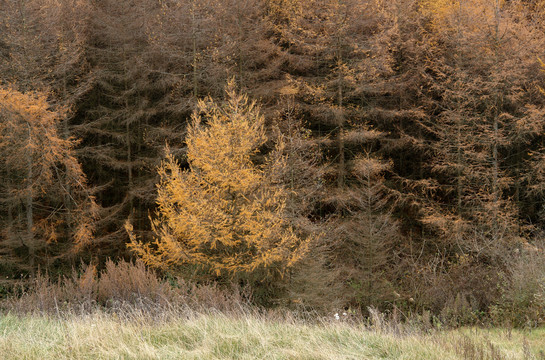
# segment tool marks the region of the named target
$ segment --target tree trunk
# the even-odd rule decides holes
[[[27,183],[26,206],[26,212],[27,234],[27,246],[29,253],[29,264],[31,271],[31,275],[33,279],[35,275],[35,268],[36,246],[34,237],[33,210],[33,189],[32,185],[33,173],[33,160],[32,141],[32,137],[30,125],[28,125],[28,136],[29,152],[27,161],[28,161],[27,177],[28,185]]]
[[[192,3],[191,15],[192,19],[192,49],[193,55],[192,53],[193,59],[192,63],[193,73],[193,96],[196,97],[198,96],[198,78],[197,65],[198,67],[197,60],[197,35],[195,15],[195,0]]]
[[[498,222],[498,209],[499,195],[498,182],[499,174],[498,151],[499,121],[498,117],[500,110],[500,96],[496,88],[496,100],[494,105],[493,124],[493,147],[492,151],[493,171],[493,182],[492,186],[493,198],[493,227],[492,229],[494,241],[498,240],[499,235]],[[499,35],[500,13],[500,7],[499,0],[495,0],[495,52],[496,62],[498,62],[498,56],[497,49],[500,40]]]

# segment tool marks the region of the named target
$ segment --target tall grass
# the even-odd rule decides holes
[[[0,300],[0,360],[7,359],[464,359],[468,360],[545,359],[545,329],[533,331],[465,328],[454,330],[439,330],[450,323],[442,323],[428,312],[401,320],[397,311],[387,315],[370,308],[368,321],[352,312],[324,316],[304,309],[262,309],[251,304],[251,292],[238,288],[220,288],[212,284],[192,284],[179,279],[161,280],[141,263],[109,262],[104,270],[98,271],[92,267],[84,267],[70,277],[53,280],[45,276],[37,276],[32,287],[22,287],[18,295]]]
[[[94,266],[83,266],[68,277],[53,279],[46,274],[39,274],[30,284],[14,285],[14,294],[0,299],[0,311],[22,314],[48,314],[71,313],[86,314],[102,308],[102,311],[124,313],[137,311],[157,314],[159,317],[173,309],[188,309],[194,311],[213,309],[228,313],[241,311],[250,306],[251,292],[236,285],[220,287],[216,284],[196,284],[177,277],[167,282],[139,261],[133,263],[122,261],[117,263],[107,261],[103,270],[98,272]]]
[[[535,330],[531,332],[494,330],[464,329],[439,332],[401,331],[328,319],[312,323],[288,316],[277,316],[253,314],[193,313],[172,313],[162,319],[153,318],[135,311],[120,314],[97,311],[86,315],[67,315],[62,317],[42,315],[5,315],[0,318],[0,353],[3,359],[442,359],[541,359],[540,351],[545,350],[545,330]]]

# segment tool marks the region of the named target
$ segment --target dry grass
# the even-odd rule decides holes
[[[234,286],[221,288],[216,284],[197,284],[178,278],[168,282],[159,278],[155,272],[145,267],[142,262],[131,263],[122,261],[117,263],[108,260],[104,270],[99,272],[92,266],[82,266],[79,271],[73,271],[72,276],[54,280],[45,275],[38,275],[30,286],[22,287],[19,295],[0,299],[0,309],[6,312],[21,314],[47,314],[72,313],[85,314],[101,309],[108,312],[132,312],[136,310],[160,316],[174,309],[189,309],[193,311],[215,310],[230,313],[243,311],[250,306],[251,295],[249,290]]]
[[[321,318],[315,313],[277,308],[265,310],[251,306],[250,295],[235,289],[221,289],[212,285],[197,285],[174,279],[167,283],[140,263],[133,264],[122,262],[117,264],[109,263],[101,273],[88,266],[71,277],[56,281],[43,277],[37,278],[33,287],[25,289],[19,296],[0,300],[0,359],[314,359],[463,359],[468,360],[545,359],[545,329],[526,331],[521,330],[479,329],[438,330],[439,323],[432,323],[429,313],[402,321],[394,314],[386,315],[370,308],[368,324],[357,321],[362,318],[352,313],[341,314],[339,322],[332,316]]]
[[[3,359],[343,359],[494,359],[540,359],[540,350],[545,350],[545,330],[535,330],[531,332],[514,331],[465,329],[439,332],[396,331],[329,320],[313,323],[296,320],[290,316],[276,317],[255,314],[227,315],[220,313],[172,313],[162,319],[151,318],[137,312],[123,314],[97,312],[83,316],[74,314],[61,317],[41,315],[27,316],[4,315],[0,319],[0,353]]]

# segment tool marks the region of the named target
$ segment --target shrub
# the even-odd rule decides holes
[[[20,284],[20,295],[6,298],[0,304],[0,308],[20,313],[53,313],[68,312],[87,313],[100,308],[117,312],[127,308],[152,313],[160,313],[167,309],[189,309],[199,311],[217,310],[232,313],[246,309],[251,299],[250,289],[241,289],[235,286],[221,288],[217,285],[196,284],[177,278],[168,282],[160,278],[154,271],[149,269],[140,261],[134,263],[123,261],[115,263],[109,259],[103,271],[97,271],[93,265],[82,265],[78,271],[74,270],[70,277],[59,278],[55,281],[46,274],[38,274],[32,284]]]
[[[494,321],[501,324],[506,324],[516,326],[536,326],[545,323],[545,259],[541,248],[529,248],[524,250],[516,252],[508,261],[507,269],[502,275],[502,281],[500,284],[501,295],[495,305],[491,307],[491,315]]]

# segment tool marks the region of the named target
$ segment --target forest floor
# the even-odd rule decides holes
[[[0,315],[0,353],[2,359],[236,359],[472,359],[545,359],[545,329],[521,330],[464,328],[459,330],[405,331],[373,328],[332,319],[313,323],[287,319],[277,320],[257,315],[194,314],[177,318],[161,319],[133,316],[129,318],[115,314],[99,313],[88,315],[47,316],[43,315],[19,316],[8,314]]]

